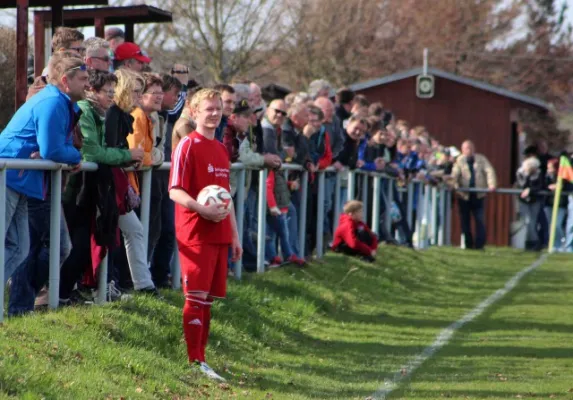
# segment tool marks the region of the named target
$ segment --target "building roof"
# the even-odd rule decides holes
[[[104,18],[106,25],[117,25],[143,23],[150,23],[173,22],[172,13],[152,6],[144,5],[134,5],[136,6],[114,7],[105,7],[81,9],[65,9],[63,12],[63,18],[66,26],[75,27],[90,26],[94,25],[94,19],[99,18]],[[40,15],[46,23],[51,21],[51,15],[50,11],[35,11],[35,15]]]
[[[496,86],[487,83],[464,77],[435,68],[428,68],[428,74],[453,81],[497,94],[506,97],[546,109],[550,108],[551,105],[540,99],[518,93]],[[350,85],[350,89],[354,91],[358,91],[386,84],[419,75],[423,73],[422,67],[400,72],[384,77]]]
[[[108,0],[29,0],[29,7],[51,7],[55,5],[67,6],[71,6],[100,5],[108,5]],[[0,9],[5,8],[17,8],[17,0],[0,0]]]

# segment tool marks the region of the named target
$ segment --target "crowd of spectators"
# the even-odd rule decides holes
[[[42,159],[79,166],[82,160],[99,163],[97,172],[73,172],[65,179],[62,197],[60,303],[66,305],[93,300],[100,262],[107,253],[110,271],[106,297],[116,301],[132,291],[160,296],[157,288],[170,286],[170,269],[175,243],[173,202],[168,198],[168,171],[153,170],[148,238],[139,219],[141,167],[156,167],[169,160],[180,140],[195,129],[190,99],[202,86],[191,78],[187,66],[176,63],[168,74],[151,71],[151,59],[137,44],[125,41],[122,30],[109,28],[105,38],[85,38],[77,29],[58,28],[52,40],[53,53],[45,70],[30,86],[27,100],[0,136],[0,157]],[[372,220],[371,210],[354,202],[344,205],[348,191],[347,171],[358,169],[383,173],[396,179],[384,181],[380,191],[381,205],[377,238],[368,230],[369,258],[375,257],[374,246],[380,241],[396,245],[413,246],[414,225],[408,224],[400,187],[414,179],[431,184],[445,182],[456,188],[496,188],[495,172],[486,157],[476,153],[473,142],[464,142],[460,150],[441,144],[426,128],[398,118],[383,104],[371,101],[345,87],[336,91],[326,80],[313,80],[307,91],[293,93],[266,103],[256,82],[246,81],[222,83],[213,87],[222,94],[223,117],[215,137],[226,146],[231,162],[240,162],[249,167],[269,169],[267,182],[259,182],[259,175],[247,170],[245,184],[243,264],[248,271],[256,267],[257,241],[265,240],[265,261],[270,269],[289,263],[303,267],[312,257],[317,245],[316,228],[318,207],[324,208],[323,246],[352,246],[356,231],[334,233],[336,226],[354,227]],[[10,171],[7,176],[6,251],[5,280],[11,279],[9,315],[24,314],[45,303],[49,255],[50,175],[41,171]],[[528,248],[543,246],[552,196],[537,195],[541,189],[555,189],[556,162],[542,145],[529,153],[516,178],[523,191],[521,212],[529,219]],[[485,245],[484,194],[460,192],[458,201],[466,247],[481,249]],[[558,248],[573,251],[573,196],[560,198]],[[278,172],[282,163],[298,164],[309,172],[304,254],[299,249],[299,218],[301,211],[301,171]],[[266,221],[258,221],[258,185],[265,185],[267,192]],[[342,174],[340,223],[334,220],[336,173]],[[317,172],[326,169],[324,203],[318,204]],[[367,190],[371,199],[373,187],[366,177],[359,175],[354,193]],[[257,238],[258,223],[267,223],[267,237]],[[232,195],[236,194],[237,172],[231,174]],[[416,215],[420,201],[415,193],[412,212]],[[476,233],[472,236],[470,216],[475,218]],[[389,190],[393,192],[393,202],[385,201]],[[384,219],[391,218],[390,232]],[[567,219],[567,233],[562,229]]]

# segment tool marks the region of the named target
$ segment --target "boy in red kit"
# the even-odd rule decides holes
[[[231,246],[233,262],[242,256],[242,250],[238,235],[234,211],[228,210],[221,204],[201,205],[195,200],[203,187],[210,185],[218,185],[230,191],[230,162],[228,153],[224,145],[215,139],[215,132],[220,123],[222,115],[222,103],[220,93],[212,89],[202,89],[194,95],[190,107],[197,126],[196,130],[181,140],[173,154],[170,181],[170,197],[175,203],[175,222],[184,294],[186,299],[183,311],[183,328],[190,363],[198,366],[199,370],[210,378],[225,381],[205,363],[205,350],[208,340],[211,315],[210,310],[214,298],[224,298],[226,294],[227,265],[229,246]]]
[[[363,221],[363,205],[361,201],[351,200],[344,205],[343,212],[340,217],[339,224],[335,232],[332,248],[335,252],[340,252],[348,255],[359,256],[368,261],[373,262],[375,257],[378,243],[377,238]]]

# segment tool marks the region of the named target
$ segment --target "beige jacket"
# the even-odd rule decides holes
[[[474,165],[475,177],[475,187],[484,189],[497,186],[496,174],[494,169],[486,157],[480,154],[475,154],[475,161]],[[455,188],[469,188],[471,173],[465,156],[461,155],[457,159],[453,167],[452,174],[452,180]],[[457,192],[458,196],[465,200],[469,200],[469,193],[465,192]],[[476,197],[481,198],[485,197],[485,193],[478,193]]]

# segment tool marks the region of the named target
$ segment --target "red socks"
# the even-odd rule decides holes
[[[186,298],[183,310],[183,328],[189,360],[191,362],[200,361],[205,362],[205,350],[208,340],[211,316],[210,311],[212,302],[192,296]]]
[[[205,361],[205,353],[210,331],[211,309],[212,301],[207,300],[203,307],[203,323],[204,321],[203,327],[201,345],[202,350],[201,355],[202,356],[201,361]]]

